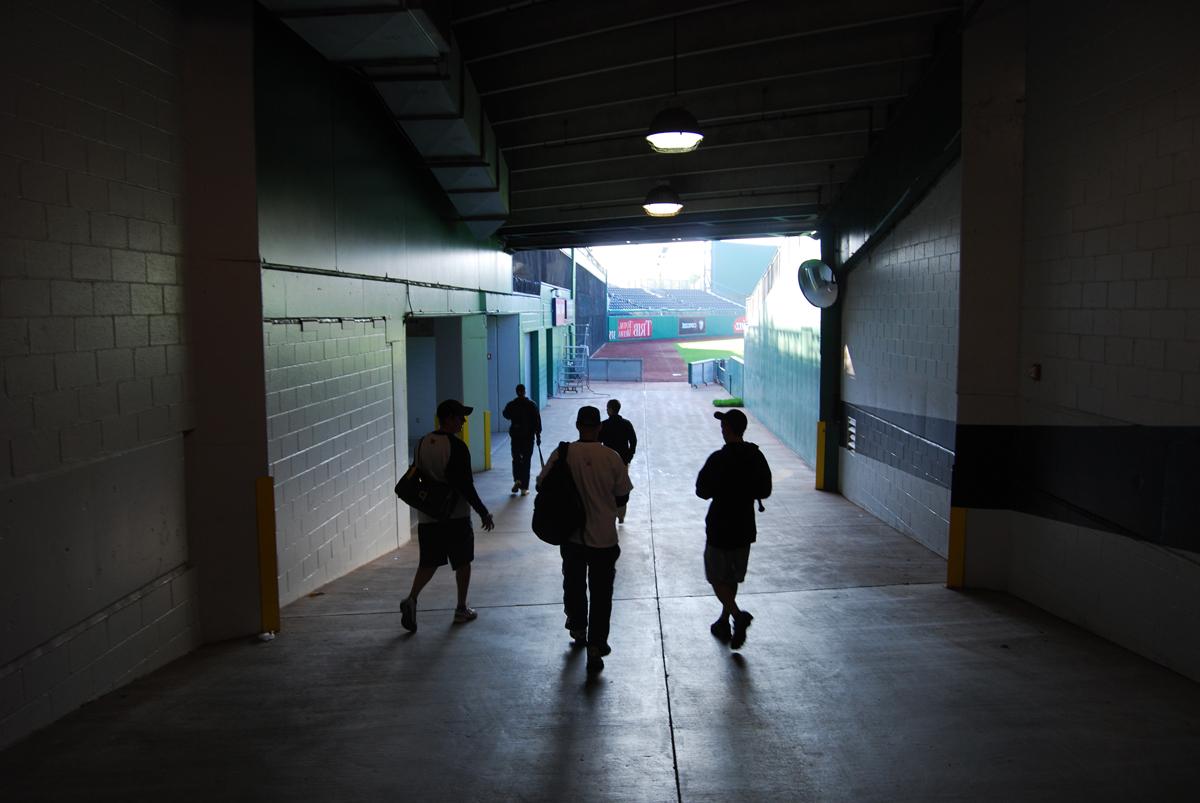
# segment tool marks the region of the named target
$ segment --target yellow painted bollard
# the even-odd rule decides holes
[[[816,454],[815,467],[815,489],[820,490],[826,490],[825,483],[825,462],[827,429],[825,421],[817,421],[817,428]]]
[[[484,447],[484,470],[490,470],[492,466],[491,431],[490,410],[483,410],[484,424],[484,433],[483,437]]]
[[[470,445],[470,425],[469,418],[464,418],[464,421],[460,436],[464,443],[469,447]]]
[[[965,584],[965,535],[967,511],[964,507],[952,506],[950,512],[946,587],[953,589],[962,589]]]
[[[274,504],[273,478],[269,476],[256,477],[255,484],[259,566],[261,633],[277,633],[280,629],[280,614],[278,590],[276,544],[276,526]]]

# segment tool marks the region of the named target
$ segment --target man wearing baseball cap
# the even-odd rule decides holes
[[[471,575],[474,541],[470,518],[471,507],[479,514],[484,531],[491,531],[494,527],[492,516],[479,497],[474,485],[469,448],[457,436],[473,409],[453,398],[439,403],[437,410],[439,428],[422,438],[417,447],[415,461],[419,470],[429,478],[449,485],[460,494],[454,509],[447,519],[437,519],[418,510],[419,565],[414,577],[410,593],[400,604],[402,626],[411,633],[417,630],[416,616],[418,595],[439,567],[449,562],[456,575],[457,591],[457,607],[452,621],[465,624],[477,618],[477,612],[466,604]]]
[[[721,616],[710,626],[710,633],[736,649],[744,644],[747,630],[753,618],[749,612],[738,608],[736,601],[737,587],[745,578],[751,544],[756,541],[755,501],[766,498],[771,494],[772,480],[769,465],[756,444],[743,441],[748,422],[742,410],[732,409],[713,414],[720,421],[724,447],[709,456],[696,479],[696,495],[712,501],[706,519],[706,544],[704,559],[706,577],[722,606]]]

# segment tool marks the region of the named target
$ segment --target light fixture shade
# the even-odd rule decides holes
[[[704,138],[695,117],[682,107],[672,107],[659,112],[651,122],[646,138],[654,151],[661,153],[683,153],[693,151]]]
[[[667,185],[663,184],[652,189],[646,196],[643,207],[647,215],[657,217],[670,217],[678,214],[682,208],[682,204],[677,194]]]

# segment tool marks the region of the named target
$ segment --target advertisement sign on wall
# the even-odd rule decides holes
[[[705,329],[706,319],[702,317],[680,317],[678,320],[678,334],[681,336],[705,334]]]
[[[557,326],[565,325],[574,322],[574,301],[569,299],[559,297],[553,299],[553,325]]]
[[[618,320],[618,327],[616,333],[618,339],[648,338],[652,336],[652,319],[644,319],[622,318]]]
[[[744,334],[747,328],[747,320],[746,316],[740,316],[734,320],[733,325],[735,333]]]

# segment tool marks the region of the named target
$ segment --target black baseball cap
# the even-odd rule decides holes
[[[577,426],[599,426],[601,423],[601,417],[599,409],[593,406],[583,406],[578,410],[576,422]]]
[[[735,408],[727,410],[723,412],[719,411],[714,413],[714,418],[721,420],[723,424],[736,433],[740,434],[745,432],[748,425],[748,420],[745,415],[741,410]]]
[[[437,410],[437,416],[439,420],[444,420],[450,417],[458,415],[465,417],[469,416],[473,412],[473,408],[464,405],[456,399],[447,399],[439,404]]]

